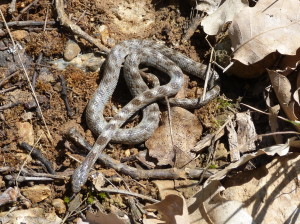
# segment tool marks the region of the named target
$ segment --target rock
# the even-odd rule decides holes
[[[57,198],[53,200],[52,204],[55,209],[55,210],[58,214],[62,214],[66,213],[66,206],[63,200],[59,198]]]
[[[70,61],[76,57],[80,52],[81,50],[78,44],[71,40],[70,40],[68,41],[67,41],[64,52],[64,58],[66,61]]]
[[[47,198],[51,195],[51,190],[48,186],[44,185],[37,185],[35,186],[26,188],[21,190],[22,194],[27,198],[34,204],[38,202],[42,201]]]
[[[14,30],[16,31],[12,31],[11,33],[15,41],[19,41],[27,37],[28,36],[28,32],[25,30]]]
[[[34,145],[34,135],[33,126],[28,122],[17,122],[16,124],[18,131],[19,142],[25,142],[30,145]]]

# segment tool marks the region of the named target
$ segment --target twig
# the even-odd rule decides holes
[[[18,102],[13,102],[15,103],[12,102],[5,105],[1,106],[0,107],[0,111],[8,109],[18,105],[22,103]]]
[[[207,90],[208,82],[211,77],[213,77],[213,75],[210,75],[211,70],[212,58],[214,54],[214,50],[213,46],[212,46],[207,38],[208,36],[205,37],[205,38],[209,45],[210,45],[211,49],[210,60],[208,65],[207,68],[206,72],[204,85],[202,97],[201,99],[204,100],[206,95]]]
[[[193,152],[200,152],[203,148],[212,144],[214,138],[216,140],[218,139],[224,135],[224,133],[220,135],[221,131],[224,130],[225,126],[232,120],[233,116],[234,115],[230,115],[222,126],[214,133],[210,135],[208,136],[210,137],[205,136],[205,138],[201,139],[192,150],[191,148],[192,153]]]
[[[26,69],[23,62],[17,46],[13,38],[9,28],[7,25],[6,21],[1,9],[0,8],[0,13],[6,27],[7,31],[9,35],[13,45],[13,49],[16,50],[16,53],[18,57],[28,83],[32,92],[32,94],[37,104],[43,122],[47,131],[47,136],[51,143],[52,141],[53,143],[53,139],[52,137],[49,129],[46,123],[45,117],[43,115],[40,105],[38,101],[37,96],[31,83]]]
[[[39,72],[37,72],[41,69],[37,68],[37,65],[35,65],[35,69],[32,80],[32,85],[35,90],[36,85],[36,81],[39,74]],[[38,59],[37,59],[35,64],[40,64],[43,56],[43,53],[41,52],[38,57]]]
[[[62,89],[61,92],[61,98],[62,98],[64,102],[66,107],[67,113],[68,116],[71,117],[73,116],[73,113],[71,108],[69,104],[69,102],[67,96],[67,89],[66,82],[63,75],[58,76],[60,77]]]
[[[120,163],[116,161],[106,154],[102,153],[98,158],[99,161],[107,167],[114,169],[119,172],[123,174],[127,175],[134,179],[138,180],[145,179],[195,179],[200,178],[201,174],[203,173],[203,169],[179,169],[175,168],[165,169],[159,169],[145,170],[132,167],[125,164]],[[75,128],[71,128],[66,134],[69,139],[81,147],[86,149],[90,151],[92,147],[79,133]],[[206,179],[217,172],[214,168],[213,170],[209,170],[203,174]]]
[[[10,91],[17,89],[19,86],[15,85],[17,86],[13,86],[11,87],[6,89],[0,90],[0,94],[3,94]]]
[[[50,161],[44,157],[44,156],[41,152],[41,151],[31,146],[25,142],[23,142],[19,145],[28,152],[36,159],[43,163],[47,170],[50,174],[55,174],[55,170],[54,170]]]
[[[8,80],[14,76],[18,74],[19,74],[19,70],[18,70],[14,72],[10,75],[4,78],[0,81],[0,87],[3,85],[6,80]]]
[[[48,17],[49,9],[49,5],[47,5],[46,14],[45,21],[44,22],[43,31],[47,30],[46,29]]]
[[[100,191],[106,192],[108,193],[123,194],[132,196],[141,198],[142,199],[155,203],[161,202],[159,200],[153,199],[149,197],[145,196],[141,194],[131,192],[124,190],[115,189],[105,188],[101,188]]]
[[[16,10],[16,0],[12,0],[9,6],[8,12],[10,13],[8,14],[13,14]]]
[[[174,146],[173,130],[172,123],[171,111],[170,104],[168,99],[169,98],[165,96],[165,101],[167,105],[168,112],[168,116],[169,126],[170,135],[172,146]]]
[[[18,16],[13,19],[15,20],[19,20],[23,13],[24,13],[32,6],[36,4],[39,0],[36,0],[34,1],[29,4],[24,8],[20,11]]]
[[[271,116],[271,115],[274,116],[275,116],[280,119],[287,122],[292,123],[295,125],[296,123],[296,125],[300,125],[299,121],[292,121],[281,116],[273,115],[271,114],[258,109],[246,104],[242,103],[240,103],[240,104],[249,108],[253,110],[261,113],[264,114]]]
[[[201,23],[202,20],[204,16],[204,14],[203,14],[200,16],[197,12],[196,15],[193,17],[193,16],[190,17],[192,17],[190,26],[189,27],[185,33],[182,38],[182,41],[183,43],[188,41],[195,32],[198,27]],[[190,12],[193,13],[193,10]]]
[[[35,177],[21,176],[13,175],[15,176],[11,175],[7,175],[6,174],[5,179],[9,181],[14,181],[14,182],[16,181],[20,183],[26,181],[51,181],[55,180],[53,178],[45,177]]]
[[[26,26],[44,26],[45,22],[43,21],[39,21],[30,20],[26,21],[12,21],[7,23],[7,25],[8,27],[15,26],[21,27]],[[53,21],[48,21],[47,20],[46,25],[53,25],[57,22]]]
[[[56,10],[58,15],[58,19],[60,22],[62,26],[66,26],[67,28],[71,29],[73,33],[85,39],[96,46],[97,47],[102,51],[108,53],[110,50],[103,45],[102,45],[98,39],[94,38],[85,32],[77,25],[72,22],[68,17],[64,11],[64,5],[63,0],[56,0]]]
[[[34,171],[30,171],[24,168],[21,171],[22,174],[28,176],[41,177],[45,177],[54,179],[59,180],[69,180],[71,175],[74,173],[71,171],[60,172],[56,172],[56,174],[42,173],[38,173]]]

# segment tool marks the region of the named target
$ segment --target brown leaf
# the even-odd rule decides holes
[[[124,224],[124,222],[118,218],[115,214],[111,213],[112,214],[105,214],[99,211],[100,212],[95,213],[87,212],[86,217],[86,218],[89,223],[90,224]]]
[[[202,127],[199,121],[195,115],[184,109],[177,107],[172,107],[171,110],[172,130],[173,132],[174,146],[172,143],[171,139],[169,121],[167,112],[162,113],[162,124],[154,133],[151,138],[147,140],[145,144],[149,150],[149,156],[158,159],[158,165],[175,165],[180,168],[190,162],[194,156],[190,151],[196,143],[200,137],[202,133]]]
[[[300,10],[299,12],[300,2],[297,0],[280,0],[276,1],[272,0],[264,0],[257,3],[255,7],[252,8],[248,7],[241,11],[234,19],[229,29],[229,34],[232,41],[232,45],[234,49],[234,59],[239,61],[245,65],[252,64],[262,59],[271,53],[277,51],[281,54],[291,55],[295,55],[299,46],[300,26],[299,22]]]
[[[220,32],[222,28],[225,23],[232,20],[236,14],[244,8],[248,6],[249,6],[248,0],[227,0],[213,13],[202,20],[201,25],[203,26],[204,32],[208,34],[209,35],[215,35]]]
[[[158,210],[159,214],[160,212],[162,216],[162,221],[165,221],[165,224],[189,224],[189,217],[186,205],[185,200],[182,196],[174,195],[167,195],[165,199],[162,201],[158,203],[150,205],[143,207],[146,209],[153,209]]]

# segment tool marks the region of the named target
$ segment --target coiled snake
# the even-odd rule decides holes
[[[72,188],[73,192],[79,192],[81,188],[86,182],[90,169],[92,168],[98,157],[110,140],[117,142],[129,143],[134,144],[144,141],[152,135],[153,131],[157,128],[159,120],[159,113],[158,106],[154,102],[167,96],[172,96],[176,94],[183,84],[184,80],[182,70],[199,77],[204,80],[205,73],[207,66],[197,62],[163,45],[150,40],[139,40],[135,39],[122,42],[114,47],[109,54],[107,58],[103,77],[98,87],[87,106],[86,113],[86,117],[87,123],[92,132],[99,135],[92,149],[83,162],[75,171],[72,177]],[[121,68],[124,62],[125,79],[134,97],[116,116],[114,116],[107,124],[103,116],[103,112],[105,104],[109,99],[113,93],[117,84]],[[151,66],[169,75],[170,79],[169,83],[149,89],[140,76],[138,68],[139,64],[143,64]],[[217,85],[208,91],[204,100],[196,99],[184,99],[178,100],[170,99],[170,103],[174,105],[178,105],[189,108],[195,108],[203,105],[218,95],[221,88]],[[137,111],[145,107],[142,121],[134,129],[120,129],[121,126]],[[214,72],[211,79],[213,81],[218,79],[218,74]]]

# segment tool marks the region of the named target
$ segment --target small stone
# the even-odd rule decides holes
[[[32,119],[33,117],[33,112],[27,112],[23,114],[22,113],[21,117],[24,121],[28,121]]]
[[[28,122],[17,122],[16,124],[18,131],[19,142],[25,142],[30,145],[34,145],[34,135],[33,126]]]
[[[64,52],[64,58],[66,61],[70,61],[76,57],[80,52],[81,50],[78,44],[71,40],[70,40],[68,41],[67,41]]]
[[[97,27],[99,32],[101,35],[101,40],[105,46],[106,44],[107,46],[107,42],[109,38],[109,31],[107,26],[106,25],[102,25]]]
[[[227,158],[228,154],[228,152],[224,144],[222,143],[220,143],[216,148],[215,156],[216,160],[219,160],[222,159],[220,160],[224,159],[223,160]]]
[[[53,200],[52,203],[52,204],[55,209],[55,210],[58,214],[62,214],[66,213],[66,206],[63,200],[59,198],[57,198]]]
[[[11,33],[14,39],[14,40],[19,41],[27,37],[28,36],[28,32],[24,30],[14,30],[16,31],[12,31]]]
[[[26,188],[21,190],[22,194],[27,198],[34,204],[44,200],[44,199],[48,198],[51,194],[51,190],[48,186],[44,185],[34,185],[36,186]]]
[[[125,157],[129,157],[130,155],[131,154],[129,149],[125,150],[125,154],[124,152],[125,156]]]

